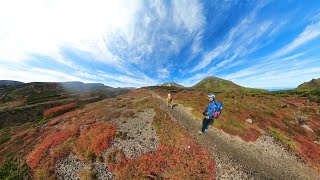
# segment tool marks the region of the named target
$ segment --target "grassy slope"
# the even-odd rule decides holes
[[[312,79],[311,81],[303,83],[304,84],[299,85],[296,89],[297,90],[313,90],[319,88],[320,88],[320,78],[318,79]]]
[[[217,100],[222,101],[224,105],[224,109],[221,117],[215,121],[214,126],[223,130],[228,133],[239,136],[246,141],[255,141],[260,135],[270,135],[292,151],[297,153],[307,161],[315,166],[320,167],[320,145],[313,142],[320,138],[320,108],[318,103],[310,100],[306,97],[295,94],[285,94],[279,93],[216,93]],[[183,90],[176,93],[172,93],[173,101],[192,108],[192,112],[197,118],[202,118],[202,113],[206,107],[208,102],[207,97],[207,91],[193,90],[191,91]],[[315,132],[311,132],[302,127],[298,121],[308,124]],[[156,89],[155,91],[165,98],[168,91],[164,89]],[[251,124],[244,121],[249,118],[254,122]]]
[[[98,101],[107,98],[113,97],[119,94],[123,94],[128,92],[128,89],[118,88],[105,88],[93,90],[83,93],[78,93],[74,94],[70,92],[65,91],[60,84],[56,83],[44,83],[39,82],[35,83],[31,83],[17,86],[11,86],[3,87],[5,92],[5,96],[0,99],[0,119],[3,119],[0,123],[0,128],[15,125],[29,121],[32,121],[40,115],[43,111],[47,109],[55,106],[72,102],[75,102],[81,105]],[[86,84],[87,87],[95,86],[95,84]],[[98,86],[103,88],[103,85]]]
[[[194,89],[198,89],[210,91],[215,92],[256,92],[261,92],[264,90],[250,88],[246,88],[238,85],[230,81],[215,77],[207,77],[195,85],[190,88]]]
[[[155,104],[147,90],[138,90],[128,94],[90,104],[83,108],[74,110],[57,117],[49,119],[40,119],[34,122],[30,122],[13,128],[7,128],[0,131],[2,139],[0,146],[0,170],[3,170],[4,177],[26,171],[26,162],[31,172],[35,178],[39,178],[54,179],[53,171],[54,165],[57,160],[66,156],[71,152],[75,153],[77,158],[89,163],[101,158],[96,158],[100,153],[112,144],[96,147],[95,145],[103,143],[101,140],[108,139],[113,139],[115,134],[110,132],[115,130],[113,125],[108,121],[112,119],[127,118],[127,114],[122,110],[127,108],[132,112],[137,112],[145,110],[147,108],[155,108],[156,114],[153,125],[156,129],[160,140],[160,146],[153,152],[134,159],[128,160],[123,156],[119,162],[107,164],[111,168],[117,179],[133,177],[140,178],[155,177],[159,175],[164,178],[193,177],[197,179],[202,178],[214,177],[215,171],[215,166],[211,157],[207,151],[196,144],[183,128],[176,124]],[[11,159],[17,159],[20,168],[12,172],[6,165],[12,163]],[[144,102],[132,102],[141,98],[145,98]],[[192,146],[191,150],[187,148],[186,144]],[[95,130],[100,131],[96,134]]]
[[[22,86],[15,86],[7,87],[6,90],[6,95],[0,100],[4,103],[5,102],[9,102],[15,100],[19,100],[23,99],[28,104],[32,103],[32,101],[36,101],[41,99],[44,98],[46,102],[47,101],[51,99],[50,98],[60,97],[62,95],[66,93],[64,91],[58,84],[54,83],[29,83],[31,84],[26,84]]]

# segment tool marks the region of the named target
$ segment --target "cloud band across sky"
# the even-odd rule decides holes
[[[69,81],[100,82],[112,86],[131,86],[138,87],[157,84],[169,81],[174,81],[189,87],[207,76],[217,76],[231,80],[241,85],[251,87],[270,87],[295,86],[312,78],[319,78],[320,58],[320,3],[252,1],[190,1],[186,0],[166,1],[138,1],[69,0],[65,1],[33,0],[29,1],[9,0],[2,0],[0,4],[0,79],[9,79],[27,82],[36,81]]]

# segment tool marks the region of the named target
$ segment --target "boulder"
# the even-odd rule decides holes
[[[245,122],[252,124],[253,122],[253,120],[249,118],[245,120],[247,121]]]

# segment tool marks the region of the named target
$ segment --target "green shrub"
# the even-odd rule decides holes
[[[4,163],[5,164],[0,165],[0,179],[7,180],[12,180],[21,179],[28,174],[29,170],[28,166],[26,164],[20,165],[16,162],[12,160],[10,160]]]
[[[275,129],[271,128],[269,130],[270,136],[274,138],[274,139],[278,141],[282,144],[291,149],[295,149],[296,147],[295,143],[293,142],[291,138],[288,137],[279,131]]]
[[[8,128],[4,128],[6,129],[1,129],[0,134],[0,145],[5,143],[9,141],[11,138],[10,129]]]

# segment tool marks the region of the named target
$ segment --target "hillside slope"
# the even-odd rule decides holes
[[[0,128],[36,120],[42,115],[45,110],[58,106],[70,103],[76,103],[80,106],[107,98],[113,97],[117,95],[126,93],[132,90],[125,88],[113,88],[96,83],[89,83],[87,84],[79,82],[52,83],[50,82],[35,82],[31,83],[17,85],[1,86],[0,91]]]
[[[173,82],[168,82],[166,83],[161,84],[161,86],[176,87],[179,88],[183,88],[185,87],[181,85]]]
[[[299,85],[296,89],[297,90],[313,90],[319,88],[320,88],[320,78],[318,79],[312,79],[311,81],[303,83],[304,84]]]
[[[199,89],[206,90],[214,92],[249,92],[249,91],[253,92],[260,91],[264,91],[262,90],[251,88],[246,88],[236,84],[231,81],[222,79],[217,77],[207,77],[190,88],[195,89]]]

